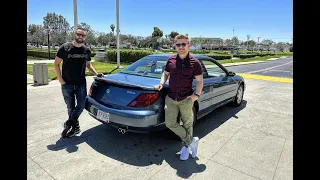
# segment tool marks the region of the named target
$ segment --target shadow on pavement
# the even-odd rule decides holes
[[[179,177],[186,178],[190,177],[193,173],[197,173],[205,171],[206,167],[204,164],[197,164],[198,156],[194,160],[191,156],[185,163],[180,161],[178,152],[181,148],[181,141],[174,135],[169,130],[155,133],[145,134],[126,133],[124,135],[118,132],[117,129],[102,124],[85,131],[79,136],[71,137],[73,138],[60,139],[54,144],[48,145],[47,148],[52,151],[65,150],[71,153],[78,151],[78,145],[82,143],[86,143],[97,152],[114,159],[122,163],[142,167],[154,164],[161,165],[164,160],[174,169],[176,169],[176,173]],[[195,127],[194,136],[198,136],[200,139],[208,134],[232,117],[238,118],[235,115],[240,111],[246,107],[247,101],[244,100],[241,106],[237,107],[225,106],[217,109],[198,121]]]

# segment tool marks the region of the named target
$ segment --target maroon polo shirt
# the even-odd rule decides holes
[[[170,73],[169,80],[169,85],[168,96],[174,100],[180,101],[193,94],[194,92],[192,88],[192,83],[195,76],[203,74],[202,73],[202,68],[200,63],[199,60],[188,54],[185,59],[180,59],[179,55],[174,55],[169,57],[166,65],[165,70],[166,71]]]

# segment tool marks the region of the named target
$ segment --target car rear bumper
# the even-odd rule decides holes
[[[110,115],[109,117],[110,125],[115,125],[123,127],[128,126],[126,127],[139,128],[144,128],[149,129],[160,125],[163,124],[159,122],[158,113],[154,111],[148,110],[124,110],[109,108],[104,106],[92,98],[88,96],[87,95],[85,106],[85,108],[89,113],[93,117],[101,122],[106,123],[96,118],[97,113],[98,109],[105,112],[109,113]]]

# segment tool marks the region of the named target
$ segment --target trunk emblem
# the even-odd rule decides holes
[[[108,89],[107,88],[106,93],[110,93],[110,89]]]
[[[136,93],[131,91],[127,91],[127,93],[132,94],[136,94]]]

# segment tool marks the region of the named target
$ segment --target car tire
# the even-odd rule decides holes
[[[243,100],[244,91],[244,87],[243,84],[240,84],[239,88],[238,88],[236,96],[235,95],[233,102],[232,100],[232,105],[236,106],[240,106]]]

